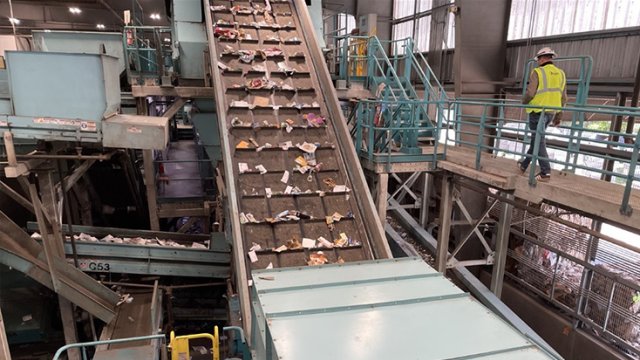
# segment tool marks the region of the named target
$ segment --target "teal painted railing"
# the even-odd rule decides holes
[[[432,161],[434,168],[439,145],[438,141],[432,142],[432,148],[423,154],[423,147],[421,143],[420,133],[426,130],[431,130],[434,134],[441,130],[439,126],[427,125],[421,120],[427,116],[426,109],[430,106],[436,117],[444,119],[444,114],[448,109],[448,103],[440,101],[428,102],[420,100],[361,100],[356,106],[349,119],[353,127],[352,133],[356,148],[361,157],[373,162],[407,162]]]
[[[348,118],[355,144],[361,158],[375,162],[400,162],[433,161],[437,167],[438,147],[443,148],[444,157],[449,146],[463,146],[475,150],[475,168],[480,169],[481,153],[493,153],[498,156],[510,157],[515,160],[524,159],[531,132],[527,128],[526,106],[519,102],[500,99],[449,99],[423,55],[413,52],[413,39],[381,41],[374,37],[344,37],[347,44],[351,38],[367,42],[368,49],[367,56],[351,57],[345,46],[341,59],[345,61],[366,61],[367,67],[365,81],[369,89],[374,90],[381,84],[385,84],[384,92],[375,100],[360,100]],[[562,150],[564,159],[548,158],[554,167],[566,171],[603,178],[612,177],[625,187],[620,209],[621,213],[630,214],[629,200],[631,191],[640,179],[636,174],[638,155],[638,135],[589,128],[587,119],[598,117],[608,121],[615,117],[640,116],[640,110],[613,106],[596,106],[587,104],[593,62],[590,56],[573,56],[553,59],[561,66],[578,65],[577,76],[567,78],[567,84],[576,90],[576,101],[563,108],[544,108],[548,112],[562,111],[565,122],[557,130],[545,129],[541,121],[536,132],[540,135],[546,131],[549,149]],[[426,135],[433,139],[433,154],[423,156],[419,139]],[[529,60],[525,65],[523,84],[527,83],[535,60]],[[531,166],[528,174],[530,186],[535,186],[535,166]],[[536,137],[534,148],[536,155],[540,145],[540,136]],[[540,156],[534,155],[531,162],[535,164]]]
[[[52,360],[58,360],[66,352],[71,349],[80,349],[82,360],[89,360],[87,352],[87,348],[96,347],[101,345],[105,345],[125,343],[138,341],[153,340],[161,340],[163,344],[165,340],[165,334],[156,334],[158,335],[153,335],[109,340],[97,341],[81,343],[69,344],[62,347],[57,350]]]
[[[613,177],[616,182],[624,186],[624,192],[620,202],[620,213],[629,214],[632,210],[629,205],[631,190],[639,185],[640,177],[637,170],[638,155],[640,151],[640,132],[633,134],[608,130],[591,129],[573,121],[545,129],[543,121],[538,122],[537,135],[546,134],[547,148],[566,152],[564,159],[554,158],[553,154],[546,158],[554,168],[596,178]],[[480,162],[482,153],[492,153],[496,156],[520,160],[525,158],[529,142],[526,109],[531,107],[515,101],[495,100],[490,101],[452,100],[451,104],[454,115],[448,120],[446,138],[438,140],[444,143],[445,159],[448,147],[461,146],[474,151],[476,169],[481,170]],[[640,116],[640,109],[606,106],[594,106],[570,104],[564,108],[544,107],[543,112],[563,111],[563,118],[599,117],[607,120],[617,116]],[[540,136],[536,136],[531,163],[535,164],[541,157],[537,155],[540,145]],[[530,185],[535,186],[536,167],[531,165],[527,173]],[[606,167],[605,163],[613,163],[611,171]]]
[[[173,67],[171,43],[171,27],[143,26],[125,26],[123,30],[123,38],[124,54],[128,79],[132,85],[145,85],[150,79],[159,86],[162,75],[167,75],[167,69]]]

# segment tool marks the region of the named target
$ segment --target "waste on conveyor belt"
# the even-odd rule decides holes
[[[181,244],[173,240],[153,238],[153,239],[138,237],[128,238],[130,237],[117,237],[110,234],[102,238],[98,238],[81,232],[79,235],[74,235],[74,240],[78,241],[100,243],[124,244],[131,245],[156,246],[167,247],[202,249],[207,249],[209,241],[207,240],[203,243],[193,242],[189,245]],[[42,236],[37,232],[35,232],[30,236],[34,239],[41,240]],[[71,240],[69,236],[65,236],[66,242]]]

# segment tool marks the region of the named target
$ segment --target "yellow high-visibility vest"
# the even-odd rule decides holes
[[[562,95],[565,89],[566,83],[566,77],[564,71],[552,64],[548,64],[544,66],[535,68],[534,69],[538,77],[538,85],[536,93],[528,105],[535,105],[547,107],[562,107]],[[541,112],[542,108],[528,108],[526,113],[537,112]],[[546,113],[555,112],[558,110],[545,110]]]

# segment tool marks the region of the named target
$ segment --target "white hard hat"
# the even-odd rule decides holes
[[[554,50],[553,50],[549,47],[542,47],[537,53],[535,57],[537,59],[541,56],[547,55],[551,55],[552,58],[556,56],[558,56],[557,55]]]

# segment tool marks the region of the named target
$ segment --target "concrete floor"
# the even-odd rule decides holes
[[[161,178],[158,179],[158,195],[160,198],[171,199],[195,197],[200,197],[204,196],[201,177],[199,169],[199,163],[194,160],[198,160],[196,143],[192,140],[180,140],[182,141],[172,142],[167,151],[167,155],[165,160],[177,161],[186,161],[184,162],[172,162],[164,164],[165,176],[166,181],[161,181]]]

